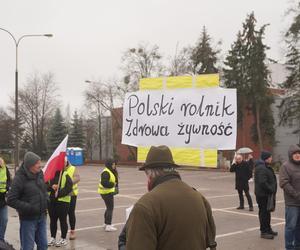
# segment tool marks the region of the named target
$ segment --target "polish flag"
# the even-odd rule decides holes
[[[60,171],[63,170],[65,163],[66,150],[67,148],[68,134],[56,149],[48,161],[43,169],[44,175],[44,181],[46,182],[54,178],[56,171]]]

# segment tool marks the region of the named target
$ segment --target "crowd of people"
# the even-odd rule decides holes
[[[276,203],[277,183],[277,179],[272,166],[272,154],[267,151],[262,151],[261,154],[260,159],[254,163],[252,159],[252,155],[248,155],[247,159],[242,153],[236,155],[233,163],[230,168],[230,172],[235,172],[236,176],[236,188],[239,194],[240,205],[236,209],[244,209],[244,202],[243,191],[247,198],[250,211],[253,211],[253,205],[250,193],[249,192],[249,180],[252,176],[253,172],[253,167],[255,164],[254,173],[254,182],[256,200],[258,205],[258,214],[260,226],[261,238],[266,239],[274,239],[278,234],[278,232],[274,231],[271,226],[271,212],[275,211]],[[280,167],[279,176],[279,186],[283,189],[285,202],[285,246],[286,250],[296,250],[300,249],[300,145],[291,145],[288,154],[288,160]]]
[[[19,216],[20,226],[19,232],[21,248],[23,250],[33,250],[35,244],[38,250],[48,249],[48,246],[63,246],[67,244],[66,236],[68,231],[67,218],[68,214],[71,228],[69,240],[75,239],[75,225],[76,221],[75,212],[76,200],[78,192],[77,182],[81,179],[75,167],[71,165],[67,159],[65,159],[65,166],[63,171],[57,171],[54,178],[47,183],[45,183],[41,166],[41,160],[39,156],[32,152],[26,152],[23,162],[11,183],[10,174],[2,158],[0,158],[0,183],[1,215],[0,222],[1,240],[4,241],[7,222],[7,205],[17,210]],[[51,238],[49,242],[47,239],[47,213],[49,213]],[[61,238],[56,241],[57,225],[58,219],[60,223],[61,233]]]
[[[170,149],[166,146],[152,146],[149,151],[145,162],[140,168],[146,175],[148,182],[148,192],[141,197],[133,207],[131,212],[119,237],[118,245],[120,250],[146,250],[158,249],[162,250],[177,249],[213,250],[217,248],[216,237],[216,228],[210,204],[201,193],[181,180]],[[78,190],[79,174],[75,167],[66,159],[64,169],[56,172],[55,177],[45,184],[40,157],[32,152],[27,152],[21,165],[13,179],[3,159],[0,157],[0,250],[3,243],[7,249],[14,249],[11,245],[5,243],[5,233],[8,220],[8,206],[16,209],[19,215],[20,227],[19,233],[20,237],[21,250],[33,250],[36,244],[38,250],[43,250],[51,246],[61,247],[68,244],[67,235],[69,227],[67,218],[69,217],[70,231],[69,240],[76,239],[75,230],[76,219],[75,213]],[[244,193],[247,199],[250,213],[254,211],[254,207],[249,188],[249,180],[254,176],[254,191],[256,198],[260,228],[260,236],[264,239],[273,239],[279,234],[271,228],[271,214],[276,207],[277,180],[272,165],[272,154],[267,151],[262,151],[259,160],[254,161],[251,154],[246,155],[240,154],[235,155],[230,171],[235,173],[235,187],[238,192],[239,202],[237,209],[245,209],[244,200]],[[285,250],[300,250],[300,145],[292,145],[288,153],[289,159],[280,167],[279,176],[279,186],[284,190],[285,206]],[[112,232],[117,230],[112,223],[114,204],[114,197],[119,191],[119,177],[115,160],[108,159],[100,176],[98,192],[105,204],[106,208],[104,215],[104,232]],[[51,239],[47,241],[47,214],[49,215]],[[61,234],[57,239],[58,220],[60,224]]]

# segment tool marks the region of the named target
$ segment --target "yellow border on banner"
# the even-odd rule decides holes
[[[140,90],[152,90],[167,89],[190,88],[194,87],[198,88],[217,87],[219,86],[219,74],[205,74],[207,75],[187,76],[181,76],[162,78],[144,78],[140,80],[139,85]],[[217,150],[211,149],[203,149],[205,150],[186,148],[177,148],[173,147],[169,149],[171,149],[175,163],[179,165],[183,165],[199,167],[199,166],[213,168],[217,168]],[[138,162],[145,162],[147,154],[150,148],[151,147],[138,147],[137,154],[137,158]]]
[[[166,80],[166,88],[169,89],[187,88],[192,88],[193,85],[192,80],[193,80],[192,76],[183,76],[181,77],[168,77]]]
[[[172,152],[173,158],[175,163],[179,165],[196,166],[200,166],[201,161],[199,151],[199,149],[176,148],[171,147],[170,149]],[[138,149],[138,162],[145,162],[150,147],[145,147],[139,146]],[[212,166],[212,164],[209,165]]]
[[[162,89],[163,87],[163,78],[142,78],[139,83],[139,89],[142,90],[155,90]]]
[[[220,86],[219,85],[219,74],[211,74],[207,75],[200,75],[196,77],[196,82],[195,87],[201,88],[214,87]]]
[[[217,150],[211,149],[205,149],[204,152],[204,164],[205,166],[213,168],[217,166]]]

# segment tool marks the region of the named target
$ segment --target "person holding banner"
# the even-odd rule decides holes
[[[252,176],[252,169],[248,162],[243,160],[243,156],[241,154],[237,154],[234,159],[234,161],[230,168],[230,172],[235,172],[235,187],[238,192],[239,196],[239,207],[236,208],[239,209],[244,209],[244,199],[243,192],[245,193],[248,203],[249,207],[249,211],[253,211],[253,204],[252,199],[249,192],[249,185],[248,181]]]
[[[8,193],[7,202],[8,205],[16,209],[19,215],[20,221],[20,241],[22,250],[33,250],[35,242],[38,250],[45,250],[48,248],[47,244],[46,213],[48,200],[47,187],[44,181],[43,171],[41,169],[41,160],[39,156],[32,152],[27,152],[24,157],[24,160],[21,166],[18,170],[14,178],[10,189]]]
[[[210,205],[206,199],[197,191],[182,181],[179,174],[175,169],[178,167],[174,162],[172,154],[170,150],[167,146],[152,146],[149,151],[144,165],[139,169],[145,171],[148,181],[148,188],[149,192],[141,197],[134,206],[129,216],[126,226],[126,250],[146,250],[159,249],[164,250],[175,249],[204,250],[208,248],[212,249],[216,249],[217,243],[215,242],[216,230]]]
[[[105,167],[101,174],[101,176],[98,187],[98,192],[101,196],[104,201],[106,206],[106,210],[104,216],[104,222],[105,226],[104,228],[106,232],[112,232],[117,230],[118,229],[114,227],[110,224],[112,224],[112,220],[114,205],[114,197],[118,192],[118,173],[116,167],[116,161],[112,159],[109,159],[105,161]]]
[[[50,193],[50,200],[48,208],[50,219],[50,226],[51,238],[47,246],[54,246],[58,247],[67,245],[68,243],[66,237],[68,230],[67,218],[69,207],[70,207],[71,197],[69,194],[72,192],[73,184],[72,180],[65,169],[62,171],[57,171],[54,178],[50,180],[48,186],[48,190]],[[57,224],[58,220],[60,221],[61,231],[61,239],[58,241],[56,241],[57,228]]]
[[[71,178],[73,183],[73,189],[71,193],[71,198],[70,207],[68,212],[70,228],[71,228],[70,233],[69,239],[72,240],[76,239],[75,232],[76,217],[75,214],[76,204],[78,192],[78,183],[80,180],[80,176],[75,166],[72,166],[66,156],[65,161],[66,168],[65,169],[68,174]]]

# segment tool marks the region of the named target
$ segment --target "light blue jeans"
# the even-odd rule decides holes
[[[285,244],[286,250],[300,250],[300,207],[288,206],[286,206],[285,211],[286,224],[285,227]]]
[[[46,215],[42,215],[39,219],[29,220],[20,220],[20,234],[21,250],[33,250],[34,248],[34,244],[35,242],[37,246],[37,250],[46,250],[48,247],[47,238],[46,219]]]
[[[0,240],[4,241],[5,237],[5,235],[8,219],[8,209],[6,205],[4,207],[0,208]]]

